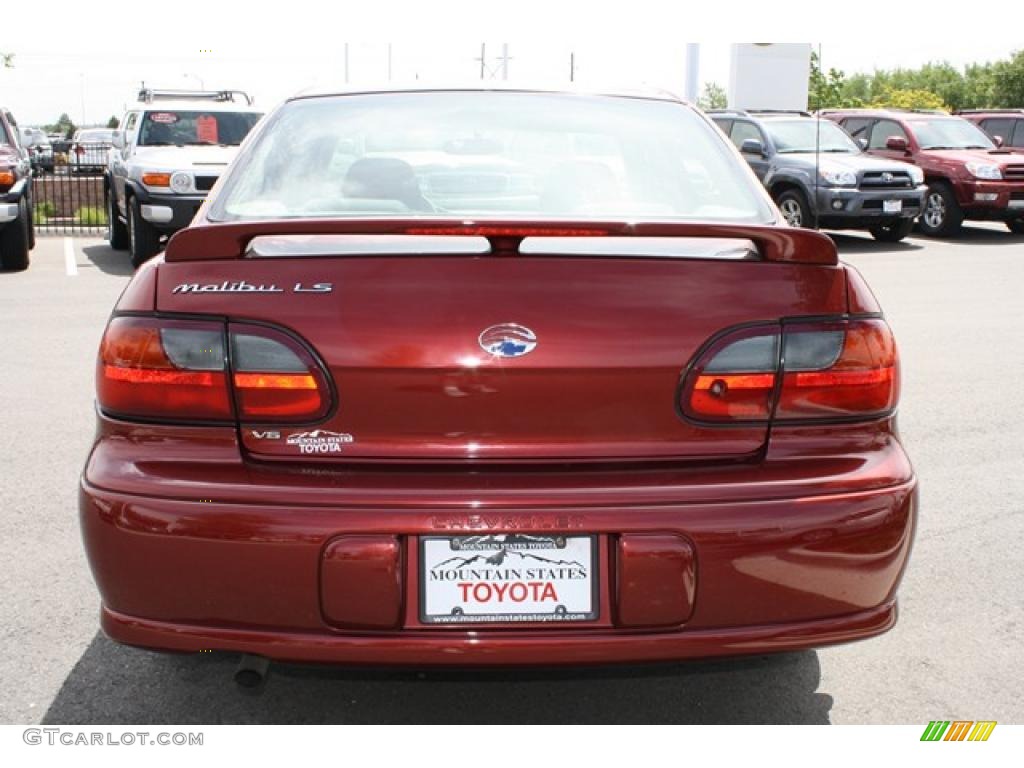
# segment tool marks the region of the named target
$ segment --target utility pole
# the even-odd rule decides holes
[[[349,82],[349,43],[346,42],[344,45],[344,81],[347,85]]]
[[[571,51],[570,56],[570,82],[573,82],[574,80],[576,68],[575,57],[575,53]]]
[[[480,79],[483,80],[485,79],[486,66],[486,43],[481,43],[481,52],[479,58],[477,59],[480,63]]]
[[[392,43],[388,43],[387,52],[387,59],[388,81],[390,82],[392,79],[393,70],[392,67],[393,59],[392,54],[393,52],[392,47]]]
[[[508,63],[510,59],[508,52],[508,44],[503,42],[502,50],[502,54],[499,58],[501,75],[502,80],[508,80]]]

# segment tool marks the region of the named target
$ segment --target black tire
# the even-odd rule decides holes
[[[875,239],[881,242],[898,242],[902,240],[910,234],[914,226],[914,218],[903,218],[898,220],[884,224],[875,225],[869,228],[870,232]]]
[[[126,250],[129,246],[130,242],[128,228],[120,219],[114,196],[113,189],[109,188],[106,190],[107,224],[107,237],[110,247],[115,250]]]
[[[776,202],[786,221],[792,226],[804,228],[813,228],[814,222],[810,206],[802,192],[795,189],[787,189],[777,196]]]
[[[34,250],[36,243],[36,236],[34,224],[34,206],[30,198],[26,204],[28,216],[28,235],[29,251]]]
[[[947,237],[954,236],[959,233],[964,217],[963,212],[956,200],[955,195],[951,187],[946,182],[937,182],[930,185],[926,193],[924,208],[918,222],[919,229],[924,234],[935,237]]]
[[[1008,229],[1012,232],[1016,234],[1024,234],[1024,219],[1014,219],[1006,222]]]
[[[16,219],[5,224],[0,230],[0,268],[9,271],[22,271],[28,268],[29,264],[30,238],[30,213],[24,196],[19,202],[19,214]]]
[[[132,197],[129,201],[128,227],[130,258],[132,266],[138,268],[157,253],[159,248],[159,232],[142,218],[139,204],[136,198]]]

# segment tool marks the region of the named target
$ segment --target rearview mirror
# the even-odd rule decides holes
[[[119,131],[112,133],[111,142],[112,146],[117,149],[123,149],[124,145],[125,145],[123,133]]]
[[[764,148],[762,143],[760,140],[751,138],[743,141],[741,148],[741,154],[752,154],[760,156],[764,156]]]
[[[906,138],[898,136],[891,136],[887,138],[885,145],[887,149],[895,151],[907,151],[908,145]]]

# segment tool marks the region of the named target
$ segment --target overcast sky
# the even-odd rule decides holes
[[[345,39],[348,43],[348,81],[354,85],[395,81],[469,81],[480,78],[480,40],[487,40],[487,67],[497,71],[503,40],[509,42],[509,79],[556,84],[569,81],[570,53],[575,51],[576,75],[581,82],[654,85],[682,93],[685,77],[685,39],[702,39],[699,80],[729,84],[730,43],[716,41],[724,31],[744,32],[740,26],[723,27],[695,10],[674,26],[671,14],[656,17],[639,12],[651,4],[640,0],[618,6],[637,11],[628,17],[573,16],[572,3],[534,7],[534,17],[546,20],[545,25],[527,24],[531,0],[517,0],[516,24],[466,24],[466,15],[440,12],[462,6],[477,12],[483,4],[433,2],[433,15],[417,17],[401,3],[377,3],[405,23],[383,27],[395,33],[391,45],[381,39],[382,24],[372,25],[344,2],[326,3],[290,0],[287,14],[261,15],[260,5],[221,5],[180,0],[164,5],[158,0],[135,6],[146,18],[104,15],[104,8],[128,8],[102,3],[68,5],[66,13],[46,11],[40,19],[30,4],[20,4],[29,11],[22,23],[35,33],[7,38],[11,25],[0,28],[0,51],[15,52],[14,69],[0,71],[0,102],[11,109],[23,125],[49,123],[66,111],[77,123],[100,123],[121,113],[143,82],[161,88],[242,88],[268,108],[289,95],[319,82],[345,82]],[[876,20],[865,28],[876,31],[858,35],[852,25],[843,42],[821,42],[824,64],[852,72],[882,68],[918,66],[929,61],[947,60],[957,66],[1004,57],[1024,43],[1000,42],[987,32],[985,42],[940,43],[930,35],[912,33],[913,25],[899,25],[885,32]],[[413,34],[419,27],[437,29],[437,35]],[[812,39],[811,28],[789,29]],[[655,4],[679,11],[685,4]],[[821,4],[808,4],[821,19]]]

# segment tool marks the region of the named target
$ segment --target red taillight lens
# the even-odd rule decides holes
[[[146,317],[118,317],[111,320],[101,344],[97,370],[97,395],[100,408],[114,415],[152,420],[194,421],[233,421],[237,418],[248,423],[305,423],[327,415],[332,401],[327,377],[306,347],[282,331],[261,326],[230,324],[227,328],[219,321],[170,320]]]
[[[868,319],[838,324],[814,326],[798,325],[786,326],[783,367],[785,371],[775,415],[775,419],[837,418],[879,415],[890,411],[896,406],[899,393],[898,355],[892,333],[882,319]]]
[[[110,322],[101,344],[97,372],[97,397],[102,410],[119,415],[157,419],[226,421],[234,418],[225,370],[223,326],[217,323],[162,320],[134,317],[117,317]]]
[[[898,358],[892,333],[880,318],[817,323],[795,322],[777,326],[760,326],[733,331],[712,344],[695,363],[684,380],[680,405],[685,415],[698,420],[712,422],[765,422],[769,420],[794,420],[872,418],[894,410],[899,394]]]
[[[229,328],[234,387],[240,420],[247,423],[312,422],[327,415],[331,401],[328,383],[318,364],[304,346],[283,332],[260,326],[231,324]]]

